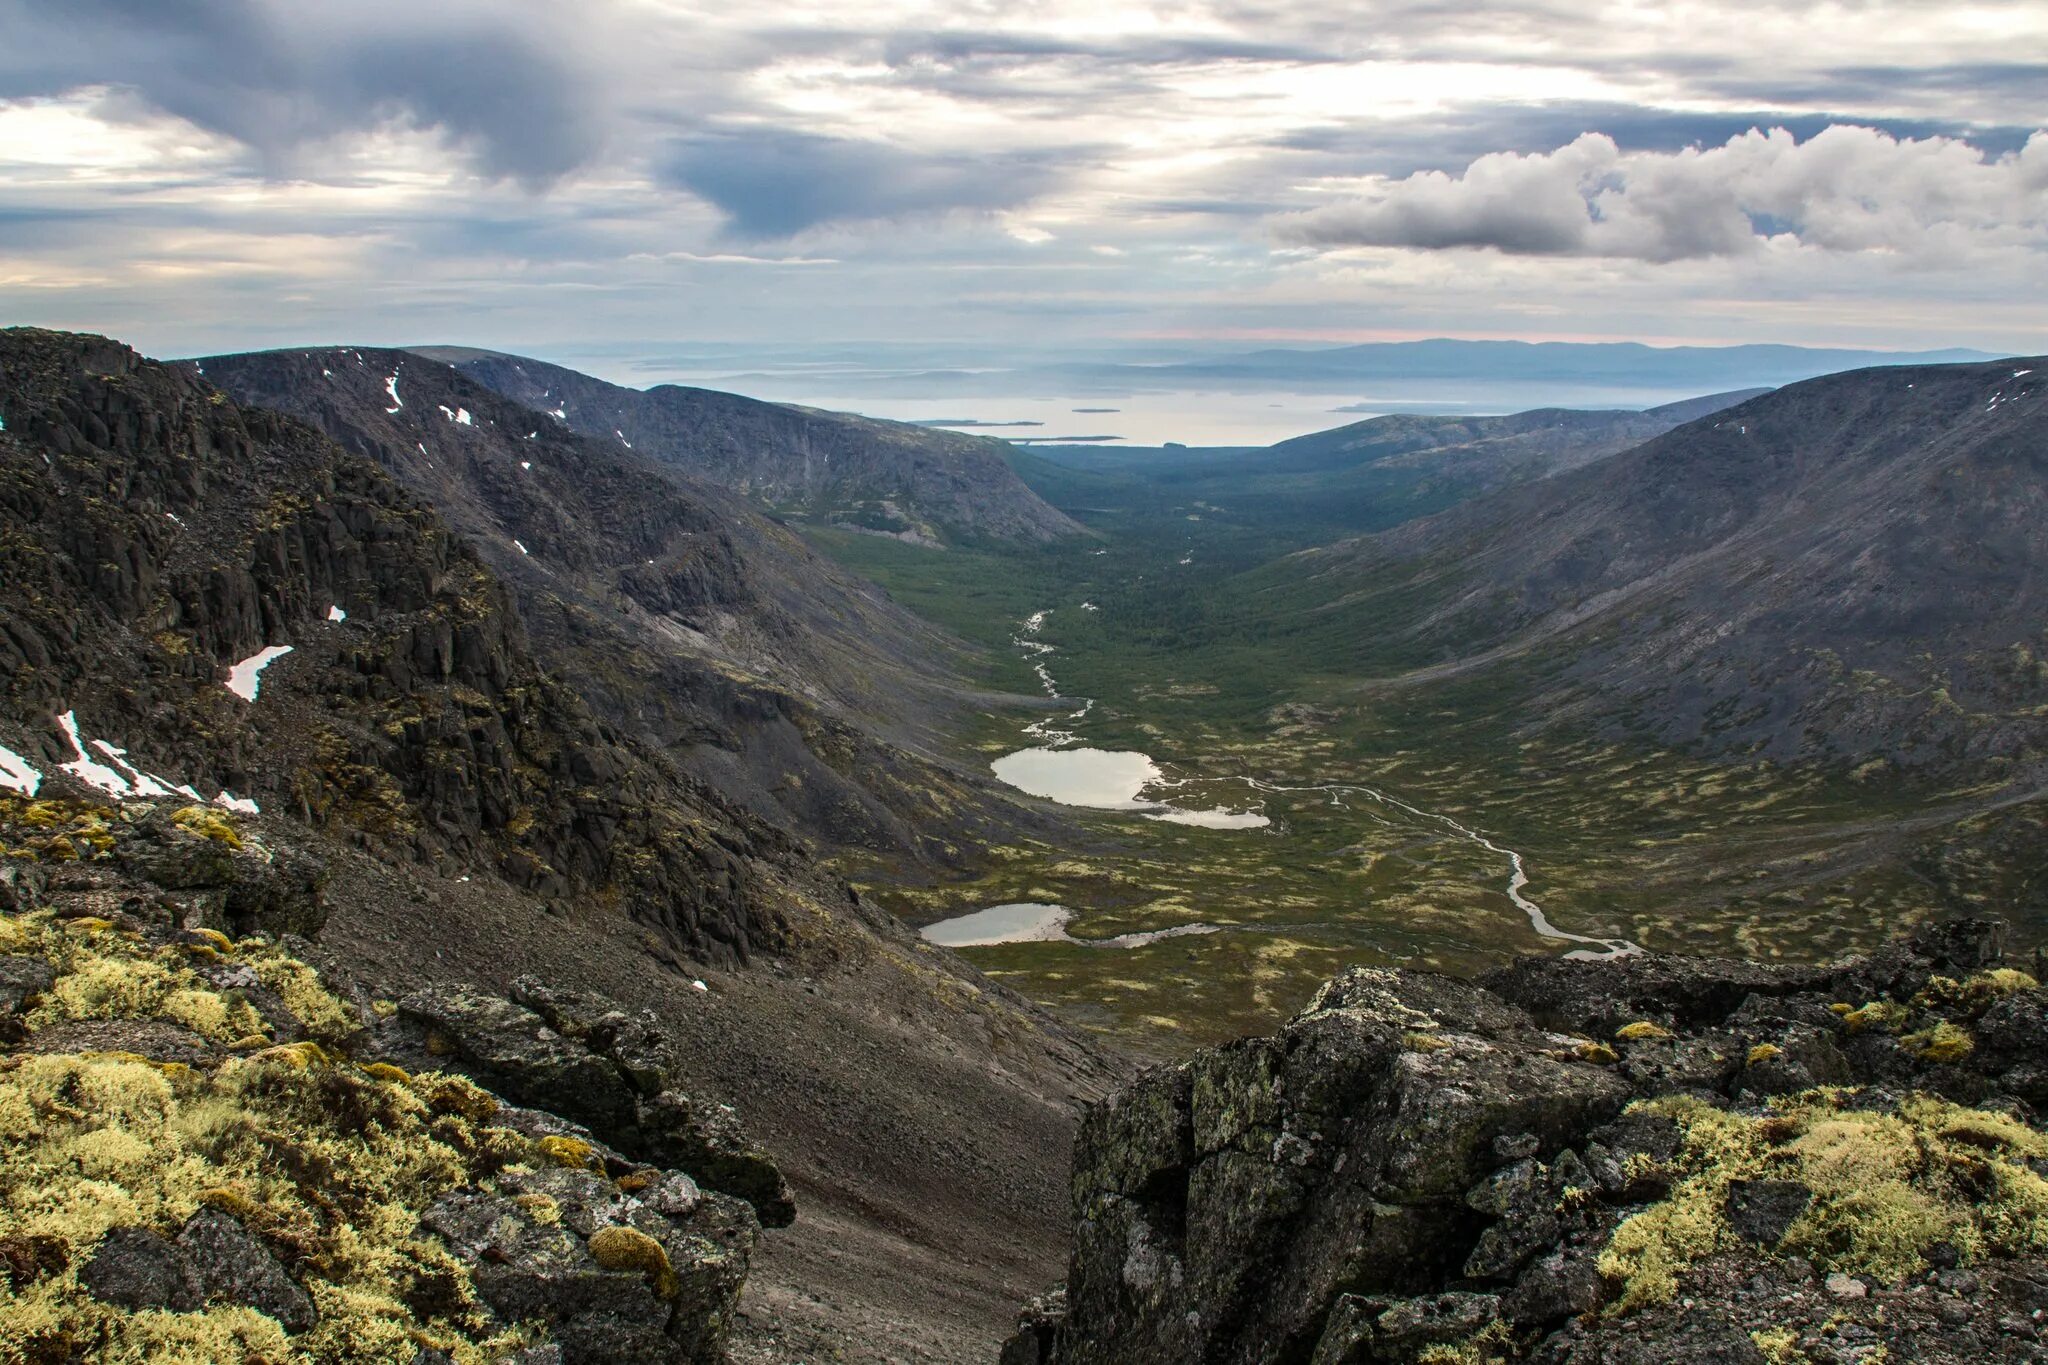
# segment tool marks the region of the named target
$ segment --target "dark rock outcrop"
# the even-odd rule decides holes
[[[514,981],[511,998],[458,988],[431,988],[400,1000],[398,1012],[379,1032],[379,1049],[400,1064],[458,1070],[518,1104],[545,1109],[588,1127],[598,1138],[634,1162],[679,1169],[711,1189],[745,1200],[766,1226],[785,1226],[796,1216],[792,1196],[775,1162],[748,1139],[730,1108],[693,1097],[677,1087],[670,1043],[649,1015],[631,1015],[600,996],[547,986],[531,977]]]
[[[1085,1117],[1074,1164],[1075,1249],[1064,1300],[1032,1306],[1005,1362],[1310,1362],[1327,1365],[1506,1360],[1574,1362],[1750,1360],[1862,1356],[1827,1352],[1873,1323],[1937,1360],[2036,1359],[2039,1323],[2008,1332],[2000,1315],[2048,1305],[2048,1247],[1998,1231],[2001,1219],[2027,1220],[2030,1196],[1973,1213],[1973,1191],[2037,1186],[2048,1137],[2029,1127],[2048,992],[2000,960],[2002,925],[1970,922],[1937,927],[1865,959],[1813,970],[1651,956],[1602,963],[1528,959],[1475,984],[1401,971],[1356,969],[1332,981],[1279,1036],[1231,1044],[1147,1075]],[[1990,1302],[1930,1297],[1926,1286],[1958,1253],[1927,1229],[1980,1219],[1993,1231],[1953,1234],[1978,1249]],[[1883,1177],[1844,1178],[1840,1160],[1913,1162],[1912,1152],[1936,1152],[1934,1172],[1873,1194]],[[1839,1292],[1814,1295],[1815,1258],[1838,1258]],[[1908,1208],[1925,1213],[1920,1234],[1898,1230]],[[1976,1172],[1954,1187],[1941,1162]]]

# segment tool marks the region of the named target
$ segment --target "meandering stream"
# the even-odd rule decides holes
[[[1524,857],[1449,816],[1423,809],[1375,788],[1358,784],[1289,785],[1251,777],[1169,779],[1150,755],[1080,746],[1077,729],[1094,707],[1093,699],[1082,699],[1079,709],[1026,726],[1025,733],[1043,743],[1002,756],[992,766],[997,777],[1024,792],[1060,803],[1096,809],[1128,811],[1151,819],[1222,829],[1265,829],[1272,821],[1262,810],[1212,810],[1180,807],[1144,796],[1146,792],[1231,782],[1268,794],[1326,793],[1340,804],[1346,795],[1362,797],[1442,827],[1509,863],[1504,894],[1542,938],[1578,945],[1563,956],[1586,960],[1626,956],[1642,950],[1628,939],[1586,936],[1559,929],[1526,893],[1529,881]],[[1059,906],[1024,903],[993,907],[936,923],[923,930],[929,940],[955,947],[1014,941],[1064,941],[1109,946],[1133,946],[1180,934],[1217,932],[1217,926],[1193,925],[1106,940],[1076,940],[1064,928],[1072,912]],[[1057,649],[1039,637],[1051,609],[1026,617],[1013,641],[1027,654],[1048,697],[1065,702],[1047,660]]]

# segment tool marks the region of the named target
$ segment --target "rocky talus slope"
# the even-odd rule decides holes
[[[1085,1117],[1073,1167],[1075,1250],[1067,1284],[1033,1307],[1004,1362],[1301,1362],[1316,1365],[1471,1365],[1491,1361],[1665,1365],[1674,1362],[1949,1362],[2048,1361],[2048,1010],[2033,964],[2002,960],[2003,925],[1964,920],[1863,958],[1811,969],[1647,955],[1604,963],[1529,959],[1473,983],[1402,971],[1354,970],[1332,981],[1279,1036],[1245,1040],[1153,1072]]]
[[[233,403],[194,376],[153,364],[104,339],[16,330],[0,337],[0,577],[9,588],[0,619],[0,741],[44,774],[77,763],[76,775],[113,795],[184,788],[298,816],[408,859],[485,868],[546,898],[603,897],[649,925],[676,951],[735,961],[779,939],[774,899],[761,894],[762,860],[787,859],[788,842],[601,724],[575,692],[538,668],[505,590],[469,548],[379,471],[294,421]],[[274,650],[236,693],[232,669],[253,667]]]
[[[665,384],[642,390],[615,385],[542,361],[462,348],[421,348],[422,357],[455,364],[481,383],[577,432],[629,445],[690,475],[734,489],[770,507],[821,521],[929,544],[990,540],[1031,545],[1080,532],[1080,526],[1039,498],[1010,468],[1001,441],[931,428],[762,401],[716,391]]]

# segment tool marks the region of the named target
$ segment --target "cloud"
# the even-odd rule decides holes
[[[1784,128],[1738,134],[1719,146],[1666,152],[1624,151],[1607,134],[1587,133],[1547,154],[1494,153],[1477,158],[1459,176],[1429,170],[1398,179],[1378,177],[1355,199],[1273,220],[1281,241],[1312,247],[1376,246],[1429,250],[1486,249],[1509,255],[1615,257],[1661,263],[1753,253],[1769,244],[1796,245],[1839,253],[1951,254],[1978,246],[2048,245],[2048,132],[2037,132],[2019,152],[1992,157],[1953,137],[1898,138],[1869,127],[1835,124],[1802,142]]]
[[[679,139],[660,170],[666,182],[704,198],[725,214],[734,233],[755,238],[786,237],[823,224],[909,218],[961,210],[994,211],[1020,206],[1050,189],[1057,179],[1052,155],[1038,152],[980,155],[915,151],[879,141],[820,136],[781,128]]]
[[[465,0],[427,5],[368,0],[341,6],[308,6],[281,0],[0,0],[0,27],[11,35],[0,60],[0,99],[58,96],[82,89],[105,88],[110,115],[169,114],[253,149],[264,172],[281,178],[303,173],[308,153],[348,136],[395,126],[442,133],[484,175],[545,186],[590,161],[601,147],[603,87],[574,55],[581,49],[567,11],[532,0],[494,4]]]

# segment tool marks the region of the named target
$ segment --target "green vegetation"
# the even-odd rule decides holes
[[[815,546],[880,583],[908,608],[986,648],[986,686],[1040,699],[1043,690],[1014,638],[1024,617],[1048,611],[1037,638],[1063,695],[1095,699],[1080,734],[1083,744],[1148,752],[1176,782],[1176,804],[1264,811],[1269,830],[1203,830],[1107,813],[1073,812],[1071,837],[996,837],[978,873],[943,886],[901,886],[889,867],[844,865],[878,900],[916,924],[1011,900],[1058,902],[1077,911],[1070,930],[1083,939],[1201,923],[1226,930],[1124,950],[1042,942],[967,950],[979,966],[1083,1023],[1168,1054],[1276,1024],[1335,969],[1358,962],[1476,972],[1520,952],[1558,951],[1507,898],[1508,861],[1452,828],[1451,820],[1523,855],[1531,896],[1561,929],[1672,950],[1808,961],[1871,948],[1938,906],[1921,854],[1980,792],[1915,792],[1879,773],[1793,768],[1764,759],[1708,761],[1627,733],[1592,733],[1530,713],[1531,700],[1568,676],[1571,659],[1541,652],[1414,681],[1407,674],[1468,652],[1473,640],[1409,630],[1462,585],[1456,564],[1435,565],[1422,592],[1411,577],[1318,576],[1311,560],[1274,564],[1330,530],[1297,506],[1227,495],[1246,453],[1037,450],[1012,457],[1027,483],[1100,535],[1029,550],[933,549],[844,532],[806,531]],[[976,718],[955,737],[962,754],[979,763],[1031,743],[1020,731],[1045,711],[1021,706]],[[1997,898],[1997,875],[1972,865],[1940,879],[1949,905]],[[1403,503],[1330,513],[1360,526],[1414,513]]]
[[[2048,1137],[2003,1114],[1973,1110],[1926,1096],[1909,1098],[1893,1114],[1858,1110],[1840,1093],[1811,1092],[1777,1101],[1766,1114],[1748,1115],[1723,1111],[1695,1098],[1675,1097],[1643,1102],[1636,1107],[1671,1118],[1684,1130],[1684,1147],[1676,1163],[1679,1180],[1668,1198],[1622,1223],[1601,1256],[1600,1271],[1622,1285],[1612,1312],[1622,1314],[1671,1300],[1685,1267],[1735,1243],[1725,1214],[1730,1185],[1737,1180],[1791,1180],[1811,1191],[1811,1202],[1786,1233],[1780,1251],[1805,1256],[1823,1271],[1861,1274],[1889,1284],[1926,1268],[1928,1251],[1944,1243],[1968,1263],[1987,1255],[2037,1255],[2048,1251],[2048,1182],[2027,1162],[2048,1156]]]
[[[218,934],[160,946],[101,921],[32,915],[0,917],[0,953],[43,961],[56,979],[25,1023],[39,1034],[91,1023],[101,1039],[163,1042],[166,1029],[214,1049],[215,1060],[169,1061],[121,1050],[15,1053],[0,1060],[0,1355],[10,1360],[209,1363],[226,1360],[411,1362],[425,1346],[467,1363],[496,1359],[535,1339],[532,1330],[493,1328],[477,1302],[466,1266],[416,1227],[421,1212],[442,1192],[548,1159],[526,1136],[494,1125],[496,1099],[460,1077],[354,1064],[334,1049],[354,1027],[353,1016],[306,965],[257,940],[234,944]],[[295,1336],[252,1307],[220,1301],[189,1311],[123,1307],[92,1296],[80,1278],[110,1230],[141,1227],[168,1238],[205,1207],[219,1208],[297,1264],[320,1321]],[[190,964],[227,959],[251,969],[310,1037],[286,1043],[240,991],[211,985]]]

